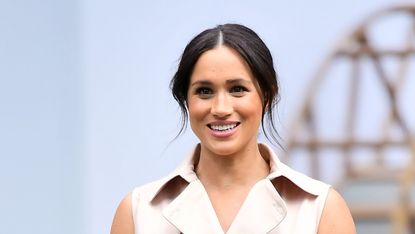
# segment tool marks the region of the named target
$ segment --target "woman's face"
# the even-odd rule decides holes
[[[206,150],[218,155],[232,155],[250,147],[256,146],[257,142],[257,135],[262,115],[262,100],[257,83],[244,59],[234,50],[225,46],[220,46],[203,53],[198,60],[191,75],[187,101],[190,123],[193,131],[201,141],[202,149]]]

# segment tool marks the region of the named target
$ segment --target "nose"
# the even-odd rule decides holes
[[[233,108],[230,98],[224,93],[218,93],[214,99],[212,103],[211,112],[215,117],[222,118],[226,117],[232,114],[233,110]]]

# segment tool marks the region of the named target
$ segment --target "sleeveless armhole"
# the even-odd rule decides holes
[[[329,193],[332,187],[331,185],[325,184],[325,188],[323,189],[321,194],[318,198],[320,201],[317,202],[320,203],[318,212],[317,225],[317,229],[318,229],[322,215],[323,214],[326,203],[328,197],[328,193]]]
[[[134,188],[136,189],[133,189],[131,196],[131,206],[134,225],[136,224],[136,216],[137,208],[139,200],[139,188]]]

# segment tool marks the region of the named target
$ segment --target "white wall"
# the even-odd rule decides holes
[[[82,233],[82,228],[84,191],[82,185],[84,179],[83,168],[83,145],[82,82],[80,50],[79,9],[76,1],[16,1],[0,1],[0,211],[0,233],[14,234],[27,233]]]

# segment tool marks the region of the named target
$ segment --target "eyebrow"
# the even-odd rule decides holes
[[[235,78],[237,79],[232,79],[226,80],[226,84],[244,83],[252,83],[252,81],[240,78]],[[192,86],[197,85],[212,85],[212,82],[207,80],[199,80],[194,82],[190,85]]]

